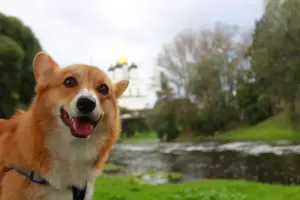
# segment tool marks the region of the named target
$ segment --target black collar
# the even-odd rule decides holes
[[[46,180],[36,175],[34,171],[24,170],[19,170],[21,169],[11,167],[7,170],[12,170],[24,176],[29,179],[29,180],[33,182],[41,185],[48,186],[50,185]],[[87,188],[87,184],[86,183],[84,189],[80,189],[74,186],[71,186],[68,188],[72,190],[73,197],[73,200],[84,200],[86,193]]]

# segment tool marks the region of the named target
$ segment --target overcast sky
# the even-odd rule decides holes
[[[204,25],[211,25],[217,21],[239,25],[246,28],[250,28],[254,26],[255,19],[259,18],[263,12],[263,0],[87,0],[83,1],[73,0],[0,0],[0,12],[9,15],[13,15],[19,17],[26,25],[30,26],[40,41],[43,48],[46,51],[61,65],[67,65],[76,62],[92,64],[99,66],[101,68],[107,69],[110,64],[114,64],[119,56],[123,55],[140,66],[140,76],[147,78],[153,74],[153,67],[155,63],[155,58],[159,52],[163,44],[170,42],[175,35],[184,28],[198,28]]]

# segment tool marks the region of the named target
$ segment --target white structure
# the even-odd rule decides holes
[[[151,108],[151,104],[147,101],[149,101],[147,89],[147,85],[145,80],[139,78],[138,71],[138,67],[135,63],[128,64],[127,60],[123,57],[120,57],[115,66],[112,66],[108,68],[108,74],[113,81],[116,82],[124,79],[128,79],[130,81],[129,85],[127,89],[124,93],[119,99],[119,103],[120,107],[126,108],[132,110],[141,110],[149,108]]]

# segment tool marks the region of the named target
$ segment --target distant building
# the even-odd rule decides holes
[[[110,77],[114,82],[119,81],[124,79],[128,79],[130,81],[129,85],[127,89],[124,93],[119,99],[119,106],[130,110],[142,110],[146,109],[151,108],[151,104],[147,101],[149,101],[147,89],[147,85],[146,80],[141,79],[139,76],[138,71],[139,67],[134,63],[133,62],[129,64],[126,58],[124,57],[120,57],[117,61],[115,65],[109,67],[107,71]]]

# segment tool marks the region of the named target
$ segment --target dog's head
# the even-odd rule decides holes
[[[119,112],[117,104],[117,99],[126,89],[129,81],[125,80],[115,83],[113,83],[105,72],[96,67],[82,64],[76,64],[61,68],[58,65],[50,56],[43,52],[39,52],[35,57],[33,67],[35,77],[37,85],[36,84],[35,110],[36,118],[40,123],[45,132],[53,130],[59,130],[59,134],[63,134],[62,138],[68,138],[70,141],[88,139],[92,134],[97,134],[103,130],[112,129],[118,119]]]

